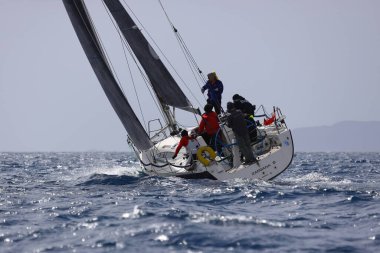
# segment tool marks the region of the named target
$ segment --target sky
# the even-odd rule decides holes
[[[266,1],[240,0],[162,0],[170,17],[181,33],[197,62],[205,73],[215,71],[224,84],[223,105],[235,94],[239,93],[255,104],[268,107],[279,106],[287,117],[287,123],[290,128],[329,125],[345,120],[380,121],[380,0],[318,0]],[[57,0],[0,0],[0,151],[123,151],[129,149],[126,141],[127,135],[102,90],[81,47],[61,1]],[[157,0],[125,0],[146,28],[143,33],[149,32],[203,106],[204,99],[193,77]],[[143,122],[119,39],[100,0],[85,0],[114,65],[124,91],[137,114]],[[145,121],[157,118],[157,110],[143,82],[132,64],[132,71]],[[183,125],[195,124],[193,115],[176,111]],[[183,84],[179,82],[181,87],[195,105],[199,106]]]

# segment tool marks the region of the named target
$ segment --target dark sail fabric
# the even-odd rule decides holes
[[[136,25],[119,0],[104,0],[104,2],[117,23],[121,31],[150,80],[154,90],[161,103],[192,112],[197,112],[192,108],[191,104],[170,73],[162,62],[159,57]]]
[[[123,94],[112,73],[106,60],[105,56],[95,32],[92,24],[87,14],[87,9],[82,0],[62,0],[67,11],[76,33],[92,67],[105,93],[118,116],[123,124],[135,146],[140,150],[146,150],[153,146],[153,145],[133,110]]]

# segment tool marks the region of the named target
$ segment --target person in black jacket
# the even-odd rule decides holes
[[[247,122],[249,126],[248,127],[249,135],[252,142],[255,142],[257,139],[257,126],[255,121],[254,118],[256,107],[257,106],[253,105],[243,97],[238,94],[236,94],[232,97],[233,101],[234,107],[242,111]]]
[[[238,94],[235,94],[232,98],[234,102],[234,106],[238,109],[242,111],[245,114],[254,116],[256,108],[256,106],[252,104],[243,97]]]
[[[235,135],[237,143],[238,146],[245,159],[245,163],[248,164],[252,163],[256,161],[256,159],[254,156],[250,143],[249,133],[247,127],[247,125],[242,112],[241,110],[235,108],[233,103],[228,101],[227,106],[227,111],[229,114],[227,118],[227,126],[231,128],[233,131]]]

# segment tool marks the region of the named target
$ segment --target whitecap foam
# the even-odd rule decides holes
[[[139,207],[139,206],[135,205],[137,206],[134,206],[134,208],[132,212],[127,212],[122,215],[122,218],[127,219],[133,219],[138,218],[143,215],[144,215],[143,209],[142,211]]]
[[[169,240],[169,237],[166,235],[162,234],[158,236],[154,239],[157,241],[164,242]]]
[[[122,166],[109,166],[111,167],[105,166],[100,167],[80,168],[74,170],[68,175],[64,176],[62,179],[67,181],[71,180],[75,180],[84,177],[90,177],[94,175],[120,176],[133,176],[137,177],[137,176],[141,175],[142,171],[141,167],[135,165],[135,166],[126,167]]]
[[[190,218],[191,222],[198,223],[203,223],[216,222],[214,221],[225,223],[223,224],[230,223],[251,224],[263,224],[274,227],[284,227],[287,225],[283,222],[273,221],[272,220],[256,218],[252,216],[240,215],[223,215],[219,214],[201,213],[192,213],[191,215],[190,213]]]
[[[283,179],[282,182],[284,182],[299,185],[306,185],[304,184],[311,186],[323,186],[321,185],[328,186],[338,186],[351,185],[352,181],[348,179],[344,179],[338,180],[334,179],[322,174],[323,173],[314,172],[312,172],[302,176]]]
[[[116,166],[114,167],[110,167],[112,168],[106,167],[94,168],[94,169],[90,171],[90,175],[93,174],[113,175],[118,176],[126,175],[131,176],[138,175],[142,172],[141,168],[137,166],[129,167]]]

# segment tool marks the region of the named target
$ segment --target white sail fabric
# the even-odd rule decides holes
[[[146,150],[153,146],[153,145],[133,110],[122,92],[111,71],[100,44],[93,26],[90,19],[85,5],[83,0],[62,0],[66,9],[79,40],[96,75],[105,93],[114,109],[128,133],[135,146],[140,150]]]
[[[191,104],[172,76],[149,43],[143,35],[133,20],[122,5],[119,0],[103,0],[118,25],[122,33],[150,80],[153,89],[161,103],[188,111],[198,113],[198,111],[193,109]]]

